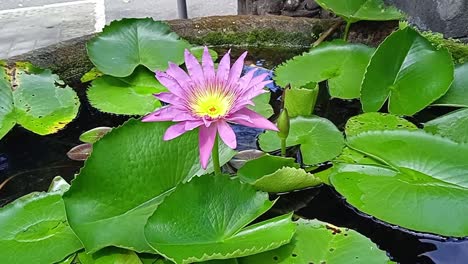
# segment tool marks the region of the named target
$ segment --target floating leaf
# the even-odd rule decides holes
[[[291,146],[300,145],[303,160],[305,164],[312,165],[327,161],[332,159],[340,154],[344,145],[343,135],[336,127],[333,123],[326,119],[318,117],[297,117],[292,119],[291,119],[289,136],[286,143],[287,146]],[[261,149],[268,152],[280,149],[280,141],[275,132],[273,131],[269,131],[259,136],[259,142]]]
[[[348,0],[344,1],[340,0],[315,0],[321,7],[334,13],[338,15],[347,21],[353,23],[361,20],[376,21],[399,20],[404,17],[402,13],[399,10],[392,6],[386,6],[382,0]]]
[[[89,143],[84,143],[86,144],[81,144],[77,146],[74,147],[67,152],[67,156],[72,160],[79,161],[83,161],[87,159],[91,154],[93,149],[93,145]]]
[[[310,116],[313,112],[316,102],[319,90],[315,83],[313,89],[303,88],[286,88],[284,92],[284,108],[288,109],[288,114],[290,118],[301,116]]]
[[[366,113],[356,116],[352,117],[347,121],[345,131],[348,137],[356,135],[363,132],[378,130],[394,130],[399,129],[414,130],[418,128],[412,123],[404,119],[394,115],[390,114],[374,112]]]
[[[91,105],[103,112],[127,115],[144,115],[152,111],[161,106],[161,103],[152,95],[159,92],[168,91],[165,87],[157,81],[153,73],[142,67],[138,67],[132,75],[124,78],[119,78],[106,75],[99,78],[93,81],[91,87],[87,90],[87,95]]]
[[[4,68],[0,66],[0,140],[4,136],[9,132],[11,128],[13,128],[16,122],[16,118],[14,112],[13,96],[9,81],[7,79],[7,75]]]
[[[464,108],[450,113],[446,115],[440,117],[428,122],[424,126],[424,130],[434,134],[437,134],[455,141],[461,143],[468,143],[468,108]]]
[[[445,95],[435,102],[435,105],[451,106],[460,107],[468,107],[468,63],[464,63],[466,64],[458,65],[455,69],[454,80],[448,91]]]
[[[123,19],[119,21],[113,21],[110,25],[105,27],[103,31],[87,43],[87,48],[89,57],[98,70],[105,74],[120,77],[129,76],[138,65],[143,65],[152,71],[166,69],[169,61],[179,64],[183,62],[184,54],[184,49],[189,48],[190,44],[180,38],[177,34],[171,31],[170,27],[165,23],[148,18],[142,19]]]
[[[190,53],[196,57],[199,62],[201,63],[204,50],[204,46],[194,46],[196,47],[192,47],[188,50],[190,50]],[[214,62],[215,61],[216,61],[218,57],[218,54],[215,50],[209,49],[208,50]]]
[[[311,82],[319,82],[328,80],[328,84],[330,96],[345,99],[360,98],[360,89],[365,70],[368,64],[374,49],[361,44],[351,44],[340,41],[325,43],[317,47],[311,49],[308,53],[298,56],[278,67],[275,71],[275,82],[282,87],[290,83],[292,87],[300,87]]]
[[[71,226],[84,245],[88,252],[94,252],[107,246],[117,246],[132,249],[139,252],[150,252],[154,251],[146,243],[143,233],[143,228],[148,218],[166,195],[171,192],[177,184],[197,174],[210,172],[200,170],[198,150],[198,131],[192,131],[170,141],[163,141],[162,137],[166,130],[172,123],[166,122],[146,123],[132,119],[122,126],[114,129],[106,136],[94,144],[92,154],[74,181],[72,186],[64,197],[68,218]],[[224,145],[220,145],[220,160],[223,165],[233,156],[233,151]]]
[[[78,255],[79,263],[82,264],[143,264],[137,254],[133,251],[128,250],[120,248],[109,247],[92,254],[87,254],[84,252],[80,252]]]
[[[94,80],[98,78],[99,77],[103,76],[104,74],[95,67],[93,67],[93,68],[82,76],[80,80],[83,83],[89,82]]]
[[[468,235],[468,206],[466,202],[468,198],[468,163],[466,159],[468,155],[468,145],[462,145],[446,139],[419,131],[394,131],[374,131],[360,134],[348,140],[348,145],[354,149],[383,161],[390,167],[386,167],[366,165],[355,165],[346,167],[345,171],[330,176],[330,181],[337,191],[343,195],[351,205],[368,214],[387,222],[417,231],[434,233],[439,235],[464,237]]]
[[[339,264],[357,263],[388,264],[389,260],[385,252],[381,250],[369,239],[355,231],[345,228],[336,227],[330,224],[316,220],[305,220],[301,219],[296,222],[297,226],[297,231],[290,243],[277,249],[248,257],[238,259],[238,264],[269,264],[273,263],[284,264],[328,263]]]
[[[274,111],[272,107],[269,102],[270,102],[271,93],[269,92],[261,94],[253,99],[254,106],[248,106],[248,108],[254,111],[267,118],[271,117],[274,113]]]
[[[289,242],[295,231],[295,226],[291,220],[291,214],[278,217],[246,227],[250,223],[273,206],[273,202],[269,201],[267,193],[255,191],[251,186],[241,183],[236,179],[231,179],[227,176],[220,176],[206,175],[191,180],[190,182],[177,187],[173,193],[169,195],[148,220],[145,230],[146,239],[153,248],[162,255],[178,264],[183,264],[215,259],[225,259],[245,256],[273,249]]]
[[[447,92],[453,79],[453,64],[450,53],[445,49],[437,50],[431,43],[412,28],[407,27],[391,34],[378,48],[374,54],[367,69],[361,88],[361,98],[363,110],[367,112],[376,112],[382,107],[388,98],[388,112],[399,115],[412,115],[423,109]]]
[[[90,143],[92,144],[96,142],[100,139],[105,135],[111,131],[113,129],[110,127],[97,127],[83,133],[80,135],[79,140],[85,143]]]
[[[304,170],[299,168],[299,165],[295,163],[294,159],[268,155],[265,155],[261,157],[247,162],[243,167],[239,169],[237,174],[242,181],[250,184],[260,190],[268,192],[284,192],[301,189],[314,186],[321,184],[321,181],[313,175],[305,172]]]
[[[58,191],[47,193],[32,193],[22,197],[0,209],[0,263],[53,263],[61,261],[66,257],[82,248],[82,245],[67,223],[63,201],[61,195],[62,188],[58,188]]]

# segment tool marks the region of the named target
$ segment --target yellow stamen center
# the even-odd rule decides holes
[[[223,94],[214,92],[209,92],[200,96],[193,102],[191,106],[195,114],[199,116],[208,116],[212,118],[217,118],[223,116],[227,114],[231,106],[231,96],[227,96]]]

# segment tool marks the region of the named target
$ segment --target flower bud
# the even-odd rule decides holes
[[[290,121],[287,109],[285,107],[280,114],[277,121],[277,126],[279,130],[278,135],[279,138],[283,139],[283,140],[287,138],[289,134],[290,125]]]

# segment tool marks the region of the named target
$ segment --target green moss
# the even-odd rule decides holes
[[[461,63],[468,62],[468,45],[461,42],[461,41],[454,39],[447,39],[443,37],[443,34],[428,31],[420,33],[435,45],[438,47],[445,47],[451,52],[453,59],[456,63]]]
[[[269,29],[258,29],[247,32],[222,32],[224,33],[216,32],[210,32],[204,36],[191,39],[187,39],[192,43],[202,45],[208,43],[215,46],[228,44],[233,45],[265,46],[269,46],[273,45],[278,46],[309,46],[317,39],[314,37],[315,33],[307,36],[302,33],[296,32],[280,32]]]

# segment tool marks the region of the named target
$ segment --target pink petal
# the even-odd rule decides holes
[[[183,100],[177,96],[169,92],[160,92],[162,93],[154,94],[154,95],[157,99],[163,102],[174,105],[178,105],[183,104]]]
[[[235,149],[237,146],[236,136],[233,130],[230,125],[226,122],[222,120],[220,120],[217,122],[218,132],[220,136],[220,137],[226,145],[233,149]]]
[[[170,92],[180,97],[183,97],[184,93],[183,89],[180,85],[175,78],[168,74],[160,71],[156,71],[156,77],[161,84],[162,84],[169,89]]]
[[[249,83],[246,88],[247,90],[251,88],[252,87],[254,87],[260,83],[262,83],[267,78],[268,74],[269,73],[263,73],[259,75],[254,77]]]
[[[177,80],[181,87],[184,88],[186,87],[189,82],[190,84],[191,79],[190,78],[185,71],[178,66],[178,65],[171,62],[169,62],[169,66],[167,70],[166,71],[167,74],[172,76],[175,80]]]
[[[185,128],[185,122],[179,122],[169,127],[166,131],[163,137],[163,140],[167,141],[175,138],[181,135],[187,131]]]
[[[239,87],[238,85],[239,90],[243,91],[243,90],[247,89],[248,86],[253,77],[253,76],[258,69],[253,69],[249,71],[241,78],[240,77],[239,83]]]
[[[172,120],[178,112],[177,110],[170,106],[160,108],[154,112],[151,113],[142,118],[143,123],[144,122],[149,122],[168,121],[172,121]]]
[[[202,58],[203,69],[205,80],[206,81],[213,81],[215,77],[214,63],[212,58],[207,47],[205,45],[204,52]]]
[[[278,131],[278,128],[271,122],[267,119],[255,112],[247,108],[244,108],[232,114],[227,120],[228,121],[246,126],[256,128]],[[250,122],[245,120],[247,120],[250,119]]]
[[[186,49],[185,52],[185,63],[189,74],[192,80],[193,80],[199,84],[203,84],[204,82],[204,77],[202,69],[197,59]]]
[[[244,99],[250,99],[254,98],[259,95],[268,91],[265,90],[264,87],[272,82],[273,81],[265,81],[259,83],[255,86],[251,87],[248,89],[244,91],[240,97]]]
[[[228,80],[230,69],[230,49],[223,57],[220,62],[218,66],[216,77],[216,78],[220,83],[224,83]]]
[[[202,126],[199,129],[199,145],[200,161],[203,169],[206,169],[207,167],[210,155],[213,148],[217,130],[216,123],[213,123],[210,127]]]
[[[234,83],[238,81],[240,77],[244,64],[244,60],[247,55],[247,51],[246,51],[238,58],[232,66],[230,71],[229,76],[228,82],[230,83]]]
[[[199,120],[193,120],[188,121],[185,121],[185,130],[188,131],[192,130],[204,124],[203,121]]]

